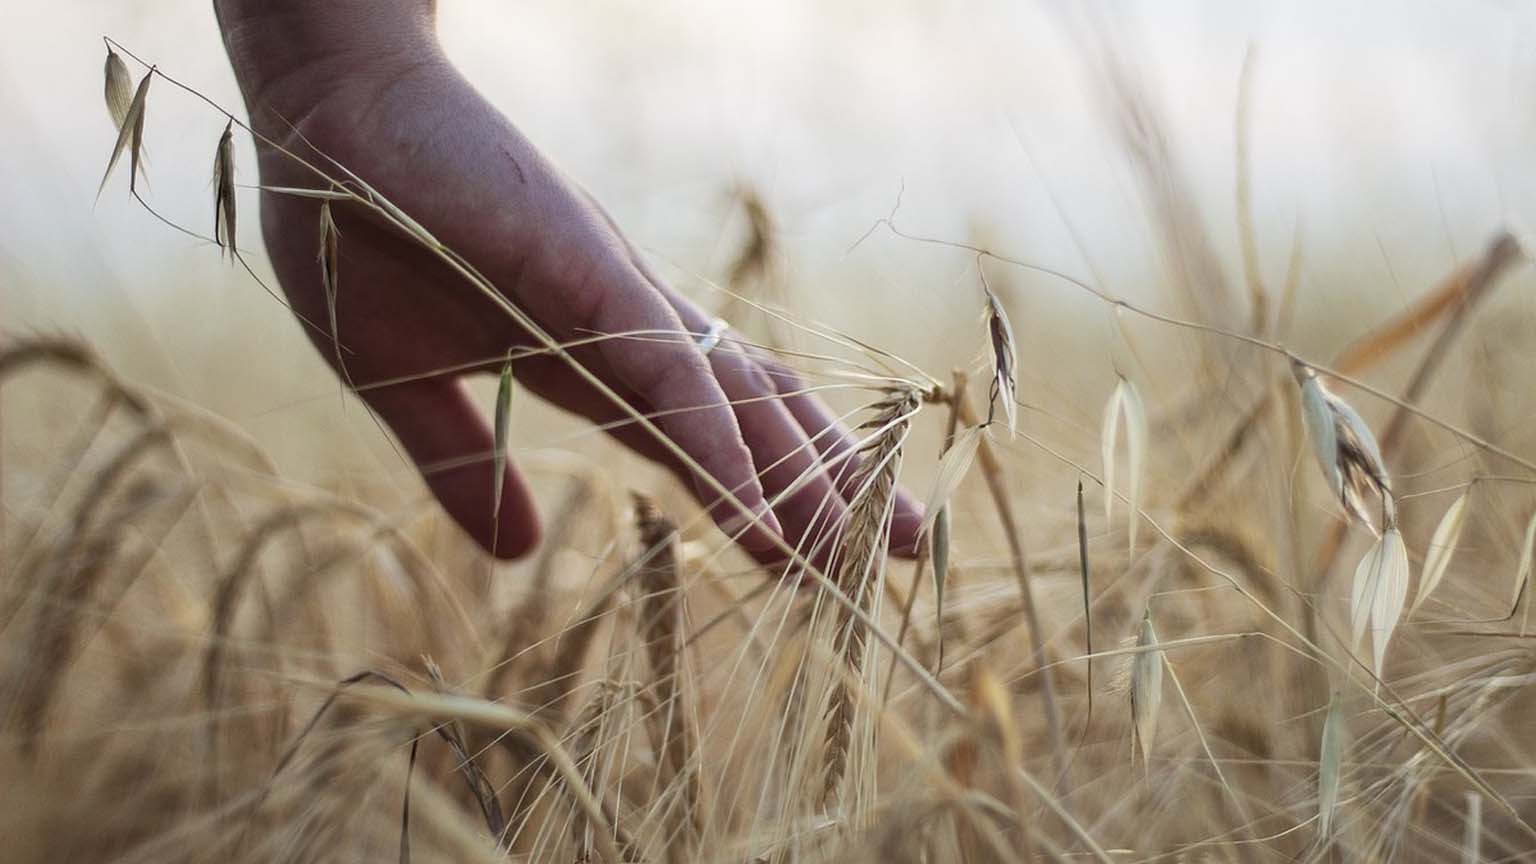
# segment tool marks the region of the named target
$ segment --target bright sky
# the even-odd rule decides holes
[[[785,230],[788,258],[801,282],[852,300],[901,291],[922,315],[945,309],[944,293],[962,277],[963,261],[886,237],[846,252],[905,186],[901,220],[912,231],[964,240],[974,226],[1010,254],[1087,276],[1085,252],[1112,291],[1135,294],[1156,273],[1155,251],[1130,171],[1112,137],[1080,48],[1054,2],[624,0],[617,2],[442,0],[441,28],[450,52],[490,97],[605,203],[643,247],[678,272],[719,276],[741,224],[725,193],[739,179],[758,186]],[[1219,244],[1233,250],[1233,133],[1238,74],[1249,44],[1256,50],[1252,131],[1256,220],[1266,268],[1277,280],[1294,230],[1301,224],[1311,265],[1305,305],[1368,285],[1407,296],[1475,250],[1498,224],[1536,223],[1536,182],[1529,167],[1536,145],[1536,58],[1530,43],[1536,11],[1512,1],[1231,3],[1225,0],[1099,4],[1117,39],[1168,116],[1175,144]],[[239,105],[207,0],[11,2],[0,34],[0,153],[0,308],[6,326],[40,326],[122,337],[122,315],[101,310],[131,308],[153,335],[167,292],[208,298],[189,312],[212,345],[226,328],[248,326],[251,307],[281,323],[269,301],[231,301],[229,292],[253,293],[249,283],[231,278],[214,253],[159,225],[131,205],[117,177],[94,209],[91,201],[114,136],[100,96],[104,32],[225,104]],[[152,198],[164,211],[197,227],[211,222],[210,165],[222,120],[190,98],[163,87],[152,94],[148,132]],[[904,328],[897,304],[866,305],[851,327]],[[241,245],[258,245],[254,201],[246,194]],[[838,297],[823,297],[817,310],[837,318]],[[1085,240],[1080,250],[1065,227],[1068,220]],[[1391,288],[1386,260],[1405,284]]]

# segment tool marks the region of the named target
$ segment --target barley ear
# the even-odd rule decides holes
[[[1437,588],[1445,575],[1450,561],[1459,543],[1465,522],[1466,509],[1473,485],[1469,485],[1466,491],[1451,504],[1435,529],[1425,556],[1421,586],[1410,610],[1410,617],[1415,613]]]
[[[1136,645],[1143,650],[1134,655],[1131,674],[1131,693],[1133,729],[1142,757],[1144,772],[1149,770],[1151,753],[1154,747],[1158,717],[1162,696],[1163,659],[1161,650],[1146,650],[1157,644],[1157,638],[1151,621],[1150,610],[1143,617]]]
[[[109,162],[98,188],[98,198],[104,189],[106,183],[125,149],[131,150],[130,159],[132,171],[130,175],[130,190],[134,189],[135,177],[140,171],[140,152],[142,147],[143,123],[148,88],[155,73],[153,66],[141,80],[124,114]]]
[[[1343,725],[1341,693],[1336,692],[1332,695],[1322,732],[1319,759],[1318,792],[1319,811],[1318,816],[1318,836],[1324,844],[1332,838],[1334,812],[1336,808],[1340,786]]]
[[[105,100],[115,128],[120,131],[125,124],[132,98],[132,87],[130,74],[121,56],[109,47],[104,69],[105,84],[104,89]]]
[[[227,249],[232,257],[236,254],[236,201],[235,197],[232,118],[220,137],[216,152],[214,164],[215,210],[214,240],[221,249]]]

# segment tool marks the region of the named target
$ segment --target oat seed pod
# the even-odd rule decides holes
[[[991,392],[992,400],[1001,402],[1010,435],[1016,434],[1017,424],[1017,349],[1012,327],[1005,310],[996,295],[987,288],[987,322],[992,351],[993,377]]]
[[[1417,611],[1437,588],[1442,580],[1459,543],[1465,524],[1467,506],[1474,482],[1449,507],[1434,531],[1425,555],[1420,588],[1410,610],[1410,616]]]
[[[1330,488],[1346,511],[1377,535],[1396,525],[1396,508],[1384,462],[1373,433],[1355,409],[1325,387],[1311,367],[1293,359],[1292,369],[1301,389],[1302,416],[1317,459]],[[1379,502],[1379,513],[1371,506]]]
[[[1378,679],[1382,676],[1387,648],[1404,610],[1409,582],[1409,566],[1405,545],[1396,526],[1385,531],[1362,559],[1357,568],[1351,589],[1351,646],[1358,647],[1369,628],[1372,638],[1373,668]]]
[[[1332,838],[1333,820],[1340,788],[1343,729],[1341,693],[1335,692],[1331,699],[1322,731],[1319,758],[1318,789],[1318,836],[1324,843]]]
[[[1127,528],[1130,554],[1134,557],[1139,519],[1141,482],[1148,436],[1148,424],[1144,404],[1135,386],[1121,375],[1105,409],[1101,437],[1101,455],[1104,473],[1105,514],[1106,522],[1111,519],[1115,495],[1116,447],[1121,418],[1125,421],[1129,479],[1127,495],[1129,512]]]
[[[494,470],[492,508],[493,525],[499,530],[501,508],[510,432],[510,413],[513,385],[513,364],[510,358],[505,361],[500,373],[495,407],[494,422],[494,451],[493,466]]]
[[[130,191],[135,191],[136,178],[144,171],[141,164],[143,145],[144,117],[148,90],[155,73],[153,66],[140,81],[118,125],[119,130],[109,162],[98,188],[98,198],[126,148],[130,154]],[[117,84],[109,82],[108,106],[116,121],[116,109],[112,106],[116,96],[109,91],[119,88]],[[109,73],[111,68],[109,57]]]
[[[1133,733],[1142,756],[1144,771],[1149,768],[1150,758],[1154,745],[1159,711],[1162,697],[1163,655],[1160,650],[1144,650],[1134,655],[1131,672],[1131,693]],[[1157,645],[1157,638],[1148,612],[1144,617],[1138,633],[1137,647],[1145,649]]]
[[[232,257],[236,254],[236,201],[235,196],[232,117],[221,136],[217,145],[214,164],[215,212],[214,240],[221,249],[227,249]]]
[[[129,72],[121,56],[109,47],[104,69],[104,94],[106,103],[115,128],[120,131],[124,126],[132,99],[132,85]]]

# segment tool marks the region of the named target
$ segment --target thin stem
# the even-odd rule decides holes
[[[1005,472],[988,439],[983,436],[978,449],[978,456],[985,479],[1008,544],[1011,564],[1018,583],[1034,664],[1043,665],[1046,661],[1043,633],[1033,594],[1026,552],[1005,483]],[[1063,773],[1065,746],[1057,710],[1052,676],[1046,674],[1041,677],[1042,710],[1045,716],[1055,772],[1058,777]],[[969,425],[977,424],[977,415],[968,398],[958,398],[957,403],[959,420]]]

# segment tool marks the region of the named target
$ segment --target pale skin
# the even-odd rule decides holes
[[[255,131],[310,159],[322,153],[358,175],[475,266],[502,294],[563,343],[638,331],[696,335],[708,329],[711,316],[660,280],[598,204],[546,158],[456,70],[437,44],[432,0],[215,0],[221,31]],[[392,431],[446,512],[480,545],[500,558],[516,558],[537,546],[541,528],[529,487],[509,459],[497,524],[493,524],[493,435],[486,417],[468,395],[459,374],[425,374],[474,363],[473,372],[497,371],[509,349],[537,345],[531,334],[428,251],[354,206],[335,207],[341,235],[336,337],[344,347],[338,364],[317,255],[319,202],[266,192],[261,201],[263,237],[283,292],[321,353]],[[654,416],[662,433],[755,515],[749,521],[652,434],[631,422],[610,432],[623,445],[672,469],[747,552],[763,563],[781,562],[786,544],[805,553],[842,523],[850,464],[826,467],[857,442],[796,376],[766,356],[725,340],[707,356],[682,335],[662,339],[610,338],[572,347],[570,353],[639,412]],[[546,355],[517,360],[513,368],[520,387],[602,425],[628,416],[560,358]],[[314,187],[316,175],[271,147],[258,147],[261,182],[267,186]],[[921,509],[900,493],[890,534],[893,552],[911,555]],[[402,378],[412,381],[378,388],[369,384]],[[602,134],[600,120],[585,122],[593,134]]]

